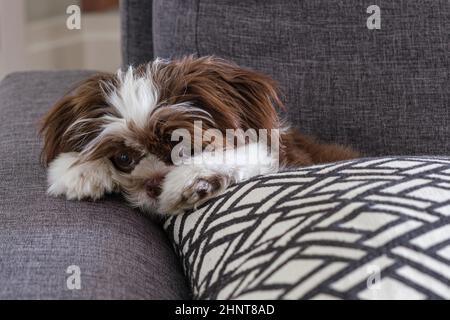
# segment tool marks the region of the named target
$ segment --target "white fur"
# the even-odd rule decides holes
[[[117,170],[112,170],[113,174],[113,179],[121,186],[126,198],[131,205],[136,208],[139,208],[145,212],[155,212],[157,206],[156,199],[153,199],[148,196],[145,188],[140,189],[134,188],[132,193],[128,192],[130,187],[129,185],[133,183],[135,179],[142,179],[142,177],[151,178],[155,174],[160,174],[168,171],[168,166],[161,161],[155,156],[151,154],[147,154],[139,163],[130,174],[125,175]]]
[[[131,121],[144,128],[151,113],[155,108],[158,101],[159,95],[158,89],[153,80],[152,72],[155,67],[156,69],[161,62],[155,61],[152,66],[149,66],[146,73],[141,76],[136,75],[135,71],[131,65],[126,72],[118,71],[117,76],[119,82],[117,87],[107,83],[103,83],[104,88],[107,101],[110,104],[118,111],[125,121]]]
[[[151,212],[157,211],[161,214],[177,214],[187,209],[195,208],[211,198],[220,194],[232,183],[238,183],[259,175],[278,172],[278,163],[273,154],[269,154],[263,144],[254,143],[234,149],[229,149],[219,153],[204,152],[186,160],[183,164],[170,168],[166,166],[153,155],[149,155],[143,159],[131,174],[127,177],[113,169],[109,161],[103,159],[92,161],[76,163],[80,157],[80,153],[73,152],[60,154],[55,160],[50,163],[48,171],[48,194],[55,196],[65,195],[68,200],[99,199],[106,193],[116,191],[116,184],[126,188],[128,182],[132,182],[135,177],[150,176],[155,173],[168,171],[162,186],[162,192],[157,201],[149,198],[144,190],[135,190],[133,194],[128,194],[127,198],[132,205]],[[221,187],[205,198],[199,197],[195,190],[195,185],[214,176],[221,176]]]
[[[112,192],[114,188],[114,184],[112,178],[109,165],[103,160],[99,160],[88,162],[84,162],[80,164],[74,164],[79,157],[79,153],[71,152],[60,154],[55,160],[50,163],[48,171],[48,181],[49,187],[47,191],[49,195],[56,196],[65,195],[68,200],[79,200],[87,198],[95,199],[99,199],[106,193]]]
[[[190,204],[194,208],[209,199],[202,199],[202,203],[191,203],[196,200],[196,195],[192,194],[193,199],[187,199],[186,207],[177,208],[177,204],[181,202],[187,191],[191,189],[194,184],[201,179],[218,175],[222,176],[224,183],[219,191],[211,196],[216,196],[221,193],[232,183],[238,183],[259,175],[278,172],[278,159],[274,159],[275,155],[267,153],[266,147],[261,144],[254,143],[246,146],[242,146],[238,148],[225,150],[222,155],[215,155],[212,153],[203,153],[188,159],[182,164],[172,169],[167,175],[162,186],[162,192],[159,198],[159,212],[165,214],[178,214],[183,209],[189,208]]]
[[[194,183],[200,179],[215,175],[217,172],[211,169],[204,167],[192,165],[185,165],[176,167],[168,173],[164,180],[162,188],[162,192],[159,198],[158,214],[178,214],[182,212],[182,210],[187,208],[178,207],[179,203],[182,201],[183,195],[188,190],[194,185]],[[194,208],[200,204],[185,203],[188,205],[192,205]]]

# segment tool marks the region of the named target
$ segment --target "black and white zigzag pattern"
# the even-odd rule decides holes
[[[450,299],[450,158],[436,158],[400,157],[396,158],[372,158],[304,168],[294,171],[259,177],[233,187],[223,195],[211,201],[195,212],[168,219],[165,226],[181,258],[195,297],[201,299]]]

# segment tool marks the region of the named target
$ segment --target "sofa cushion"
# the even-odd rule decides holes
[[[74,202],[59,198],[51,198],[46,195],[46,173],[39,163],[39,156],[41,144],[36,131],[38,120],[51,105],[75,83],[88,76],[90,72],[28,72],[14,74],[7,77],[0,84],[0,281],[0,299],[149,299],[179,299],[189,297],[189,292],[177,260],[160,224],[131,209],[119,198],[112,197],[98,202]],[[77,279],[69,277],[78,275],[80,271],[81,289],[69,290],[77,285]],[[67,287],[67,279],[72,286]]]
[[[168,219],[165,227],[181,258],[195,298],[206,299],[450,299],[450,158],[397,157],[393,158],[370,158],[302,168],[297,170],[259,177],[235,186],[218,198],[205,204],[198,211]]]
[[[350,144],[368,156],[377,156],[389,154],[427,154],[444,155],[450,148],[450,114],[447,110],[450,103],[449,71],[450,67],[449,43],[450,33],[450,2],[446,0],[405,1],[385,0],[378,3],[381,10],[381,30],[367,29],[368,7],[374,3],[357,0],[336,1],[324,0],[291,0],[249,1],[227,0],[206,1],[188,0],[153,0],[153,31],[149,32],[151,11],[143,9],[152,5],[148,2],[128,0],[133,13],[138,5],[144,13],[135,23],[127,24],[126,36],[136,39],[128,50],[127,62],[140,63],[150,60],[152,55],[166,58],[195,53],[199,55],[216,55],[269,74],[280,83],[289,112],[288,119],[306,133],[315,135],[324,140]]]
[[[132,0],[125,0],[120,2],[121,20],[121,27],[122,31],[121,35],[122,53],[123,62],[125,66],[129,65],[133,65],[153,60],[153,49],[152,26],[152,1]]]

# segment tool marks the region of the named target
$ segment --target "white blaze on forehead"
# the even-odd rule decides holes
[[[118,82],[117,86],[113,86],[106,84],[106,94],[108,103],[114,107],[126,121],[132,121],[139,126],[144,127],[148,120],[149,116],[156,106],[158,99],[158,90],[153,80],[152,73],[154,69],[153,67],[149,66],[144,74],[140,75],[136,75],[135,70],[130,66],[126,72],[118,71],[117,74]]]

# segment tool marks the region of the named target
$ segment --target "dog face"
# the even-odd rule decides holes
[[[194,58],[187,57],[179,60],[168,61],[158,59],[151,63],[114,74],[103,73],[93,76],[79,84],[76,88],[59,100],[43,119],[41,133],[44,139],[44,145],[41,157],[44,164],[48,166],[49,193],[53,195],[65,195],[68,199],[100,198],[104,193],[118,191],[123,193],[132,205],[148,212],[157,210],[162,184],[166,176],[174,167],[172,152],[178,141],[173,141],[172,134],[176,129],[183,129],[193,137],[199,120],[202,124],[201,130],[216,129],[223,132],[227,129],[271,129],[280,127],[274,106],[281,106],[276,87],[272,79],[260,73],[239,67],[232,63],[213,57]]]

